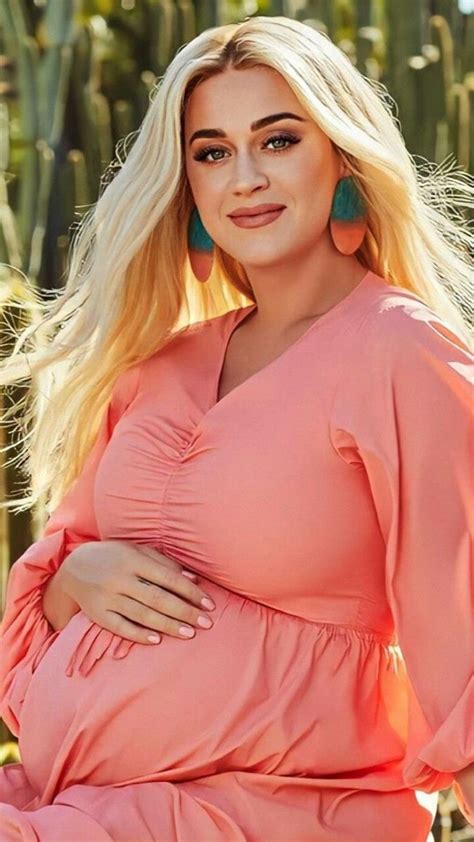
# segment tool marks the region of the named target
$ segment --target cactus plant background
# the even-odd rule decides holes
[[[151,88],[179,47],[206,28],[255,15],[285,15],[327,32],[363,74],[384,84],[397,103],[400,126],[410,153],[439,164],[451,156],[467,171],[474,173],[474,0],[371,0],[2,0],[0,7],[0,311],[4,325],[18,325],[25,316],[12,304],[13,298],[29,303],[33,288],[45,295],[63,285],[69,246],[82,213],[100,196],[144,117]],[[36,538],[38,523],[35,513],[12,513],[0,509],[0,598],[3,607],[9,566]],[[9,449],[0,455],[0,494],[3,502],[16,496],[24,483],[15,467],[16,445],[8,432],[1,429],[0,447]],[[446,814],[436,842],[468,840],[464,821],[446,791],[440,798],[440,811]],[[0,764],[17,756],[10,740],[0,753]],[[10,388],[0,397],[4,403],[9,393],[15,402],[22,393],[21,387]],[[1,328],[4,353],[9,353],[8,332]],[[8,739],[8,730],[0,724],[0,736]],[[452,816],[454,828],[446,830]]]

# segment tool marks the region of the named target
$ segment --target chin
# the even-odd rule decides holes
[[[236,258],[244,267],[255,268],[265,268],[273,265],[277,266],[285,262],[285,260],[290,258],[291,255],[283,252],[277,253],[275,247],[269,248],[268,247],[268,255],[261,248],[255,256],[246,254]]]

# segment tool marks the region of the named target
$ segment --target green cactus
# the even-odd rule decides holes
[[[464,82],[467,91],[469,106],[469,164],[468,168],[471,173],[474,173],[474,72],[466,74]]]
[[[435,14],[430,20],[431,43],[437,47],[440,52],[443,109],[446,118],[450,123],[453,118],[452,87],[455,79],[454,44],[450,28],[445,18]]]
[[[461,83],[454,83],[452,92],[453,96],[454,119],[451,124],[452,140],[451,145],[459,163],[466,168],[469,164],[470,126],[470,100],[467,86]]]

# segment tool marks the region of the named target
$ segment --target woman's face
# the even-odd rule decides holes
[[[246,267],[263,267],[303,257],[314,250],[316,242],[322,237],[330,238],[328,224],[334,191],[338,180],[345,172],[342,162],[328,138],[309,117],[282,76],[270,67],[259,66],[241,70],[229,69],[202,82],[192,93],[187,104],[184,119],[185,162],[188,181],[203,223],[213,240],[225,251]],[[239,208],[248,208],[267,203],[285,205],[283,212],[269,224],[252,228],[238,227],[229,216]],[[295,115],[272,121],[259,127],[251,125],[269,116],[283,113]],[[203,135],[193,139],[196,132]]]

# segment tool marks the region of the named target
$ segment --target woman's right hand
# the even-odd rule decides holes
[[[79,545],[68,555],[57,572],[64,592],[74,600],[87,617],[103,628],[131,641],[151,644],[159,641],[149,641],[149,634],[162,638],[160,633],[187,639],[195,635],[195,625],[200,629],[199,617],[207,618],[209,628],[213,623],[203,609],[211,610],[216,606],[206,605],[201,607],[201,599],[210,597],[183,573],[183,566],[151,547],[124,541],[107,541],[87,542]],[[193,634],[182,635],[179,629],[183,627],[190,629]]]

